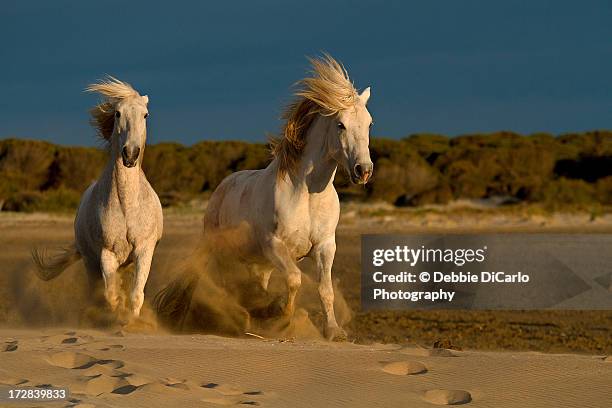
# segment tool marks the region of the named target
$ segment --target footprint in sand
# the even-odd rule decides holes
[[[3,377],[1,378],[0,379],[0,384],[7,385],[23,385],[29,382],[29,380],[28,379],[9,377]]]
[[[210,392],[210,395],[203,398],[201,400],[208,403],[225,406],[234,405],[245,405],[258,406],[262,403],[251,398],[264,395],[263,391],[256,390],[244,391],[235,386],[227,384],[206,383],[201,385],[203,389]]]
[[[16,344],[7,344],[3,346],[3,352],[12,352],[17,350],[18,349],[18,345]]]
[[[471,395],[469,392],[461,390],[452,390],[437,389],[428,391],[423,395],[423,399],[428,402],[437,405],[459,405],[468,403],[472,400]]]
[[[387,363],[381,368],[384,372],[395,375],[409,375],[422,374],[428,371],[425,365],[419,362],[415,361],[400,361],[396,362]]]
[[[57,345],[81,345],[85,344],[91,340],[86,336],[77,336],[75,332],[65,332],[67,333],[48,336],[43,336],[40,338],[42,343],[49,345],[53,347]]]
[[[84,405],[94,407],[94,405],[90,404],[83,403],[82,400],[72,397],[74,398],[70,398],[67,400],[69,404],[64,407],[67,408],[71,408],[78,407],[82,408]]]
[[[4,345],[2,347],[2,351],[5,352],[12,352],[17,350],[18,348],[18,341],[16,340],[8,340],[10,341],[6,341]]]
[[[143,382],[137,379],[136,381],[129,381],[132,374],[117,370],[123,367],[124,363],[118,360],[99,360],[92,356],[83,353],[68,351],[52,354],[47,360],[52,365],[64,368],[78,370],[83,375],[79,377],[77,383],[72,387],[74,392],[80,393],[84,393],[91,396],[97,396],[105,393],[124,394],[129,394],[138,388]]]
[[[104,365],[110,369],[117,369],[124,366],[123,362],[119,360],[100,360],[84,353],[69,351],[63,351],[51,355],[47,360],[52,365],[59,367],[73,369],[87,369],[95,365]]]
[[[65,351],[56,353],[50,356],[47,361],[52,365],[59,367],[73,369],[82,368],[86,368],[96,363],[98,360],[93,357],[82,353],[69,351]]]
[[[180,380],[172,378],[165,378],[157,380],[138,374],[126,373],[123,377],[129,384],[135,387],[139,390],[150,393],[166,393],[169,389],[175,391],[187,391],[197,389],[200,387],[195,383],[187,380]]]
[[[234,396],[243,394],[244,392],[240,389],[234,386],[226,384],[207,383],[202,385],[203,388],[212,389],[218,393],[225,396]]]
[[[151,378],[137,374],[135,374],[124,372],[102,365],[95,365],[83,371],[83,376],[79,378],[87,384],[92,379],[102,376],[116,378],[124,380],[127,384],[135,387],[139,387],[154,382]]]
[[[258,406],[262,403],[253,399],[264,395],[263,391],[255,390],[251,390],[245,391],[233,385],[228,384],[204,383],[200,387],[209,394],[201,400],[204,402],[208,402],[209,404],[224,405],[249,405]]]
[[[92,378],[86,382],[84,391],[87,395],[98,396],[105,393],[123,394],[121,395],[129,394],[137,389],[138,387],[129,383],[123,376],[111,376],[104,374],[102,374]]]
[[[106,346],[105,346],[96,350],[101,351],[107,351],[112,350],[121,351],[125,349],[125,346],[124,346],[120,344],[114,344]]]
[[[98,360],[97,364],[107,365],[115,369],[119,369],[123,367],[124,367],[124,365],[123,361],[119,360],[114,360],[110,359],[112,360]]]

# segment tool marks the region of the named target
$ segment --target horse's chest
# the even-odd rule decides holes
[[[109,248],[117,257],[121,264],[128,261],[134,249],[138,247],[143,243],[151,236],[150,223],[140,217],[134,216],[127,214],[116,215],[110,219],[106,219],[103,223],[104,239],[105,247]]]
[[[281,237],[287,247],[295,258],[299,259],[308,255],[313,245],[319,241],[322,237],[334,232],[336,224],[333,220],[336,217],[328,211],[321,211],[320,207],[313,207],[308,206],[292,213],[280,220],[277,226],[277,236]]]
[[[275,225],[274,235],[282,240],[285,245],[296,258],[303,256],[310,250],[310,224],[308,218],[297,214],[302,214],[297,207],[293,209],[297,211],[287,212],[281,212],[277,213]]]

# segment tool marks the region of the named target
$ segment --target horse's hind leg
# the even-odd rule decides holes
[[[102,280],[102,275],[101,270],[100,263],[98,259],[94,259],[84,256],[83,259],[87,274],[88,286],[88,298],[91,299],[97,300],[99,285]]]
[[[117,271],[119,267],[119,264],[114,254],[110,251],[106,249],[102,249],[100,261],[100,264],[105,286],[105,297],[110,307],[114,312],[117,308],[119,303]]]

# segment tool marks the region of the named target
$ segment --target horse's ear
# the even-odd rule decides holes
[[[361,100],[362,100],[364,104],[368,104],[367,103],[370,97],[370,87],[367,87],[359,96]]]
[[[148,105],[149,99],[148,95],[144,95],[145,96],[142,96],[143,99],[146,105],[147,103]]]

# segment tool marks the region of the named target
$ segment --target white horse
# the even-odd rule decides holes
[[[346,332],[338,325],[334,312],[334,294],[332,282],[332,265],[336,249],[335,234],[340,212],[339,200],[333,182],[337,167],[341,166],[355,183],[365,184],[373,173],[373,166],[369,151],[369,132],[373,120],[366,107],[371,92],[368,87],[359,95],[350,81],[345,69],[330,56],[312,60],[313,76],[302,80],[296,101],[283,113],[286,121],[281,138],[275,141],[273,150],[274,158],[266,169],[237,172],[227,177],[217,188],[210,199],[204,220],[204,239],[219,240],[223,231],[235,231],[231,238],[212,245],[219,256],[230,257],[248,266],[254,276],[258,277],[262,288],[266,291],[272,270],[277,270],[285,276],[288,293],[284,314],[289,317],[294,314],[296,294],[301,284],[301,271],[295,263],[305,257],[313,258],[318,272],[318,290],[326,320],[325,337],[337,340],[346,338]],[[172,315],[178,299],[191,299],[182,292],[194,286],[176,281],[166,287],[156,298],[158,312]],[[225,252],[219,253],[221,246]]]
[[[119,281],[117,276],[118,268],[134,261],[136,268],[130,296],[130,310],[134,316],[139,316],[144,300],[144,288],[147,281],[155,248],[162,235],[163,219],[160,201],[147,180],[141,167],[145,146],[148,96],[142,96],[128,84],[111,77],[90,86],[85,91],[99,93],[106,99],[91,110],[92,124],[97,128],[99,136],[107,142],[110,158],[99,179],[86,190],[82,197],[75,220],[75,243],[59,255],[49,258],[37,250],[33,250],[33,258],[37,267],[37,275],[44,280],[53,279],[70,265],[82,257],[87,270],[91,290],[95,287],[101,276],[104,281],[105,297],[112,310],[116,311],[119,305]]]

